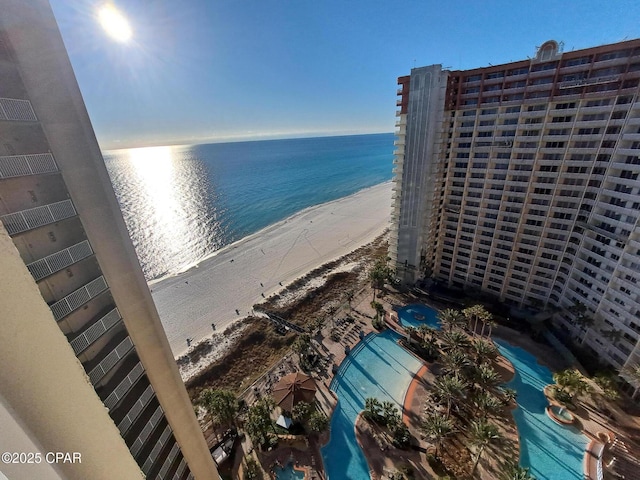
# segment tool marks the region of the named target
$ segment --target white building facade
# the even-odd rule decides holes
[[[546,42],[531,60],[465,71],[441,72],[439,66],[413,69],[409,77],[400,77],[395,186],[396,193],[390,253],[399,278],[408,285],[427,277],[450,286],[484,292],[511,306],[559,307],[558,325],[605,362],[619,369],[640,362],[640,179],[640,39],[563,54],[557,42]],[[579,325],[569,308],[578,303],[586,306],[585,315],[593,319],[591,326]],[[432,84],[425,96],[425,75],[438,71],[439,86]]]

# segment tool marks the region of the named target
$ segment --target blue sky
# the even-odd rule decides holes
[[[640,1],[523,1],[341,0],[114,0],[115,5],[129,17],[134,34],[129,44],[120,44],[108,38],[95,19],[95,11],[104,1],[88,0],[50,0],[59,24],[99,142],[105,148],[259,138],[382,132],[394,131],[397,76],[408,74],[412,67],[438,63],[457,70],[521,60],[536,53],[534,48],[550,38],[564,42],[565,51],[640,37]]]

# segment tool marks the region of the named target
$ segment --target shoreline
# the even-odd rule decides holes
[[[387,228],[390,220],[392,182],[388,181],[361,190],[351,195],[322,204],[311,206],[217,251],[184,271],[148,282],[175,358],[182,356],[189,350],[186,339],[190,339],[192,346],[209,337],[214,331],[219,332],[231,324],[253,313],[252,306],[285,289],[287,285],[318,267],[349,253],[372,241]]]
[[[204,263],[228,250],[235,248],[239,244],[244,243],[267,233],[276,228],[281,227],[300,216],[311,213],[317,209],[330,206],[332,204],[358,196],[368,191],[385,186],[393,186],[393,180],[387,180],[387,181],[371,186],[363,188],[349,195],[325,202],[307,207],[285,218],[264,227],[256,232],[247,235],[211,253],[192,263],[183,266],[179,271],[172,273],[168,273],[160,277],[149,280],[147,283],[150,288],[157,284],[175,277],[190,273],[194,269],[199,268],[200,264]],[[330,258],[328,261],[334,260]]]

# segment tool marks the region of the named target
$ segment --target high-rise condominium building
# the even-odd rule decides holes
[[[215,479],[219,478],[176,365],[116,201],[107,172],[52,11],[46,0],[0,0],[0,327],[0,451],[41,455],[3,458],[0,470],[8,479],[192,479]],[[53,458],[47,452],[77,453],[66,463],[49,463]]]
[[[563,53],[559,44],[551,40],[540,46],[534,59],[464,71],[445,71],[438,65],[413,69],[409,76],[399,77],[394,205],[390,254],[400,280],[409,285],[422,278],[431,278],[448,285],[485,292],[512,306],[536,305],[558,307],[557,324],[602,360],[620,369],[640,362],[640,100],[640,39]],[[584,306],[585,312],[568,311],[574,305]],[[577,316],[593,318],[589,326]]]

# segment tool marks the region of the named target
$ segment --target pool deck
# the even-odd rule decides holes
[[[371,290],[367,287],[357,293],[349,309],[343,308],[342,315],[351,315],[355,321],[326,325],[318,339],[319,352],[338,368],[347,356],[347,347],[351,350],[360,342],[361,337],[376,331],[370,326],[376,312],[370,305],[372,299]],[[409,427],[416,439],[420,439],[420,421],[427,403],[428,393],[435,378],[429,368],[429,364],[424,364],[414,376],[405,394],[403,404],[403,420]],[[306,478],[325,478],[320,447],[328,441],[330,435],[326,432],[305,446],[295,445],[279,448],[277,455],[261,454],[263,460],[279,461],[285,465],[293,454],[297,467],[308,466]],[[503,326],[493,329],[493,335],[525,349],[537,357],[541,363],[555,371],[569,367],[551,347],[539,343],[519,332]],[[596,440],[598,432],[606,431],[624,437],[623,432],[612,426],[611,421],[621,421],[624,413],[612,408],[614,416],[603,414],[600,408],[592,402],[582,402],[577,413],[581,423],[581,430],[590,438]],[[313,375],[319,387],[316,399],[322,411],[328,415],[332,413],[338,400],[329,387],[334,376],[329,368],[326,372],[319,372]],[[358,426],[365,424],[357,423],[355,432],[373,471],[381,472],[375,478],[387,472],[390,459],[376,454],[379,450],[377,444],[367,444],[369,436]],[[408,302],[406,297],[392,293],[379,300],[385,305],[387,326],[402,335],[406,335],[404,328],[399,324],[395,308]],[[427,465],[425,452],[414,452],[408,461],[429,479],[432,473]],[[502,357],[494,364],[504,382],[508,382],[514,375],[513,365]],[[593,475],[596,463],[591,455],[587,454],[584,461],[585,474]],[[445,308],[443,303],[415,299],[414,303],[422,303],[438,310]],[[330,340],[331,329],[337,329],[341,338],[337,341]],[[479,474],[487,469],[496,470],[483,460],[479,467]],[[507,436],[515,436],[515,442],[519,442],[516,429],[507,432]],[[420,446],[426,449],[430,444],[421,439]],[[253,450],[247,444],[244,451],[249,453]],[[591,446],[598,447],[595,440]],[[266,466],[273,463],[262,463]]]
[[[405,424],[413,423],[416,419],[416,415],[421,415],[419,409],[422,403],[420,400],[426,393],[426,376],[428,373],[428,365],[423,365],[415,375],[406,392],[403,407],[403,417],[402,419]]]

